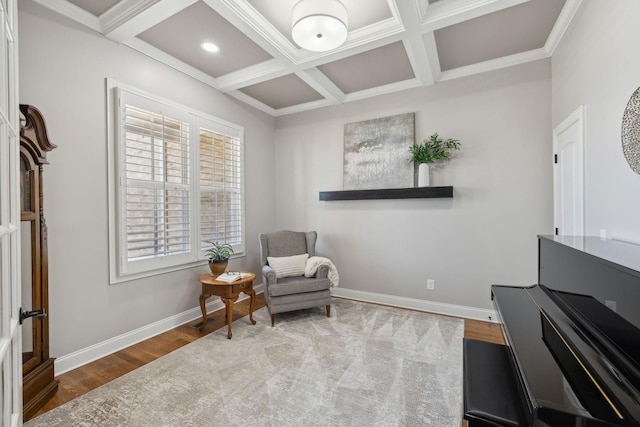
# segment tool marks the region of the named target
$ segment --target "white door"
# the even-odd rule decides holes
[[[21,298],[19,230],[20,219],[18,171],[19,159],[19,132],[17,62],[17,0],[0,0],[0,426],[18,426],[22,424],[22,364],[21,331],[18,316]]]
[[[571,235],[582,236],[584,232],[584,132],[584,108],[582,105],[554,129],[553,138],[554,166],[553,170],[554,190],[554,219],[555,235]]]

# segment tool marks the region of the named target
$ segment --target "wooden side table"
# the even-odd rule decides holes
[[[240,293],[242,292],[250,296],[250,301],[249,318],[251,323],[255,325],[256,323],[252,316],[255,304],[255,292],[253,289],[253,281],[256,276],[252,273],[246,273],[241,273],[248,276],[232,282],[225,282],[216,280],[216,278],[210,274],[204,274],[199,277],[202,287],[202,292],[199,298],[203,319],[202,324],[199,329],[202,331],[207,321],[207,316],[205,304],[205,300],[211,296],[220,296],[222,301],[226,307],[226,321],[228,328],[227,338],[232,339],[232,325],[233,303],[237,300]]]

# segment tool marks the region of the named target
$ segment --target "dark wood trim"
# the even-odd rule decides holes
[[[359,190],[331,191],[324,191],[319,193],[319,201],[353,200],[394,199],[431,198],[453,198],[453,186],[440,186],[438,187],[425,187],[405,188],[383,189]]]

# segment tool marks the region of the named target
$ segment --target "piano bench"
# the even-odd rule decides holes
[[[507,346],[469,339],[463,339],[463,378],[464,417],[468,422],[469,427],[492,426],[522,426],[527,425],[518,388],[515,381],[509,358]]]

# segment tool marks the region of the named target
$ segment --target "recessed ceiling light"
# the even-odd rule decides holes
[[[208,52],[215,53],[220,51],[220,48],[215,44],[211,42],[204,42],[201,44],[201,48]]]

